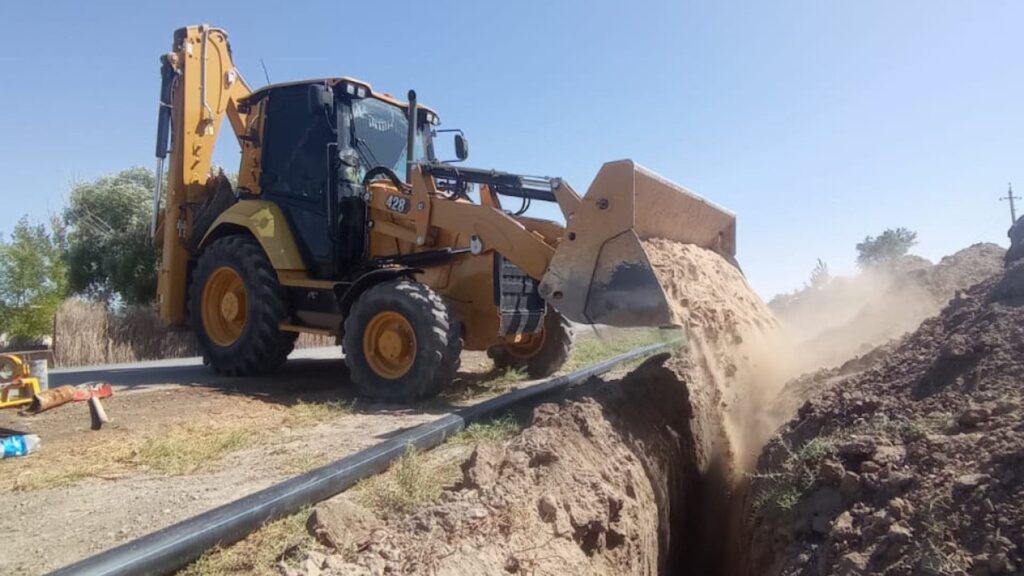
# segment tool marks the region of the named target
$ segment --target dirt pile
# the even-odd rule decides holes
[[[685,463],[693,462],[694,442],[688,428],[690,413],[685,390],[670,371],[652,362],[620,385],[604,385],[587,397],[575,396],[559,404],[544,404],[535,409],[531,425],[508,443],[478,445],[462,466],[462,479],[443,494],[441,501],[406,517],[389,519],[386,528],[374,530],[320,563],[334,574],[412,573],[468,575],[502,573],[629,574],[663,574],[673,563],[672,544],[683,537],[672,529],[686,505],[684,480],[695,476]]]
[[[1024,394],[1020,383],[1024,380],[1024,262],[957,295],[942,312],[893,345],[819,380],[822,387],[762,453],[746,504],[750,520],[738,550],[747,551],[746,572],[752,574],[1020,574],[1024,569]],[[965,280],[948,270],[931,274],[932,286],[942,291]],[[968,271],[966,276],[984,272],[985,262]]]
[[[772,299],[771,307],[787,330],[799,351],[799,369],[804,372],[837,365],[856,355],[866,353],[876,346],[917,328],[923,320],[936,314],[958,290],[963,290],[1001,271],[1005,251],[997,245],[981,243],[973,245],[944,258],[935,265],[920,257],[906,256],[886,267],[867,269],[853,278],[836,278],[819,287],[809,287],[794,294]]]

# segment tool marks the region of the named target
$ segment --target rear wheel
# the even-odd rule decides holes
[[[389,402],[408,402],[431,397],[439,393],[454,377],[462,347],[462,341],[459,326],[447,305],[434,291],[422,284],[407,279],[378,284],[361,295],[345,319],[343,343],[346,360],[353,381],[362,395]]]
[[[572,328],[568,321],[553,309],[549,309],[545,317],[542,329],[538,333],[523,335],[518,342],[510,341],[489,348],[488,353],[497,369],[524,369],[531,378],[543,378],[554,374],[565,364],[571,351],[573,338]]]
[[[269,261],[258,242],[247,236],[230,236],[216,240],[204,250],[194,271],[189,297],[190,320],[205,359],[218,372],[230,375],[252,375],[270,372],[280,366],[294,347],[296,334],[279,330],[279,325],[288,315],[284,293]]]

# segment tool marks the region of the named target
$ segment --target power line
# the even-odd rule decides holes
[[[1011,217],[1011,224],[1015,224],[1017,219],[1016,215],[1015,208],[1014,200],[1020,200],[1022,197],[1014,196],[1012,188],[1012,183],[1008,183],[1008,192],[1006,197],[1001,197],[1000,200],[1008,200],[1010,209]]]

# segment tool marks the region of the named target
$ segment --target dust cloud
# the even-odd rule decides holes
[[[808,287],[791,294],[778,296],[768,304],[799,353],[797,365],[801,373],[834,366],[868,352],[877,346],[916,329],[924,319],[934,316],[955,294],[1001,271],[1004,249],[994,244],[983,243],[974,245],[943,258],[937,265],[917,256],[903,256],[887,266],[866,269],[852,277],[837,277],[818,287]]]

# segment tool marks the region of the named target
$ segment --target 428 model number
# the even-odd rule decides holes
[[[386,208],[395,212],[404,214],[409,211],[410,203],[408,198],[397,195],[390,195],[387,199],[385,203]]]

